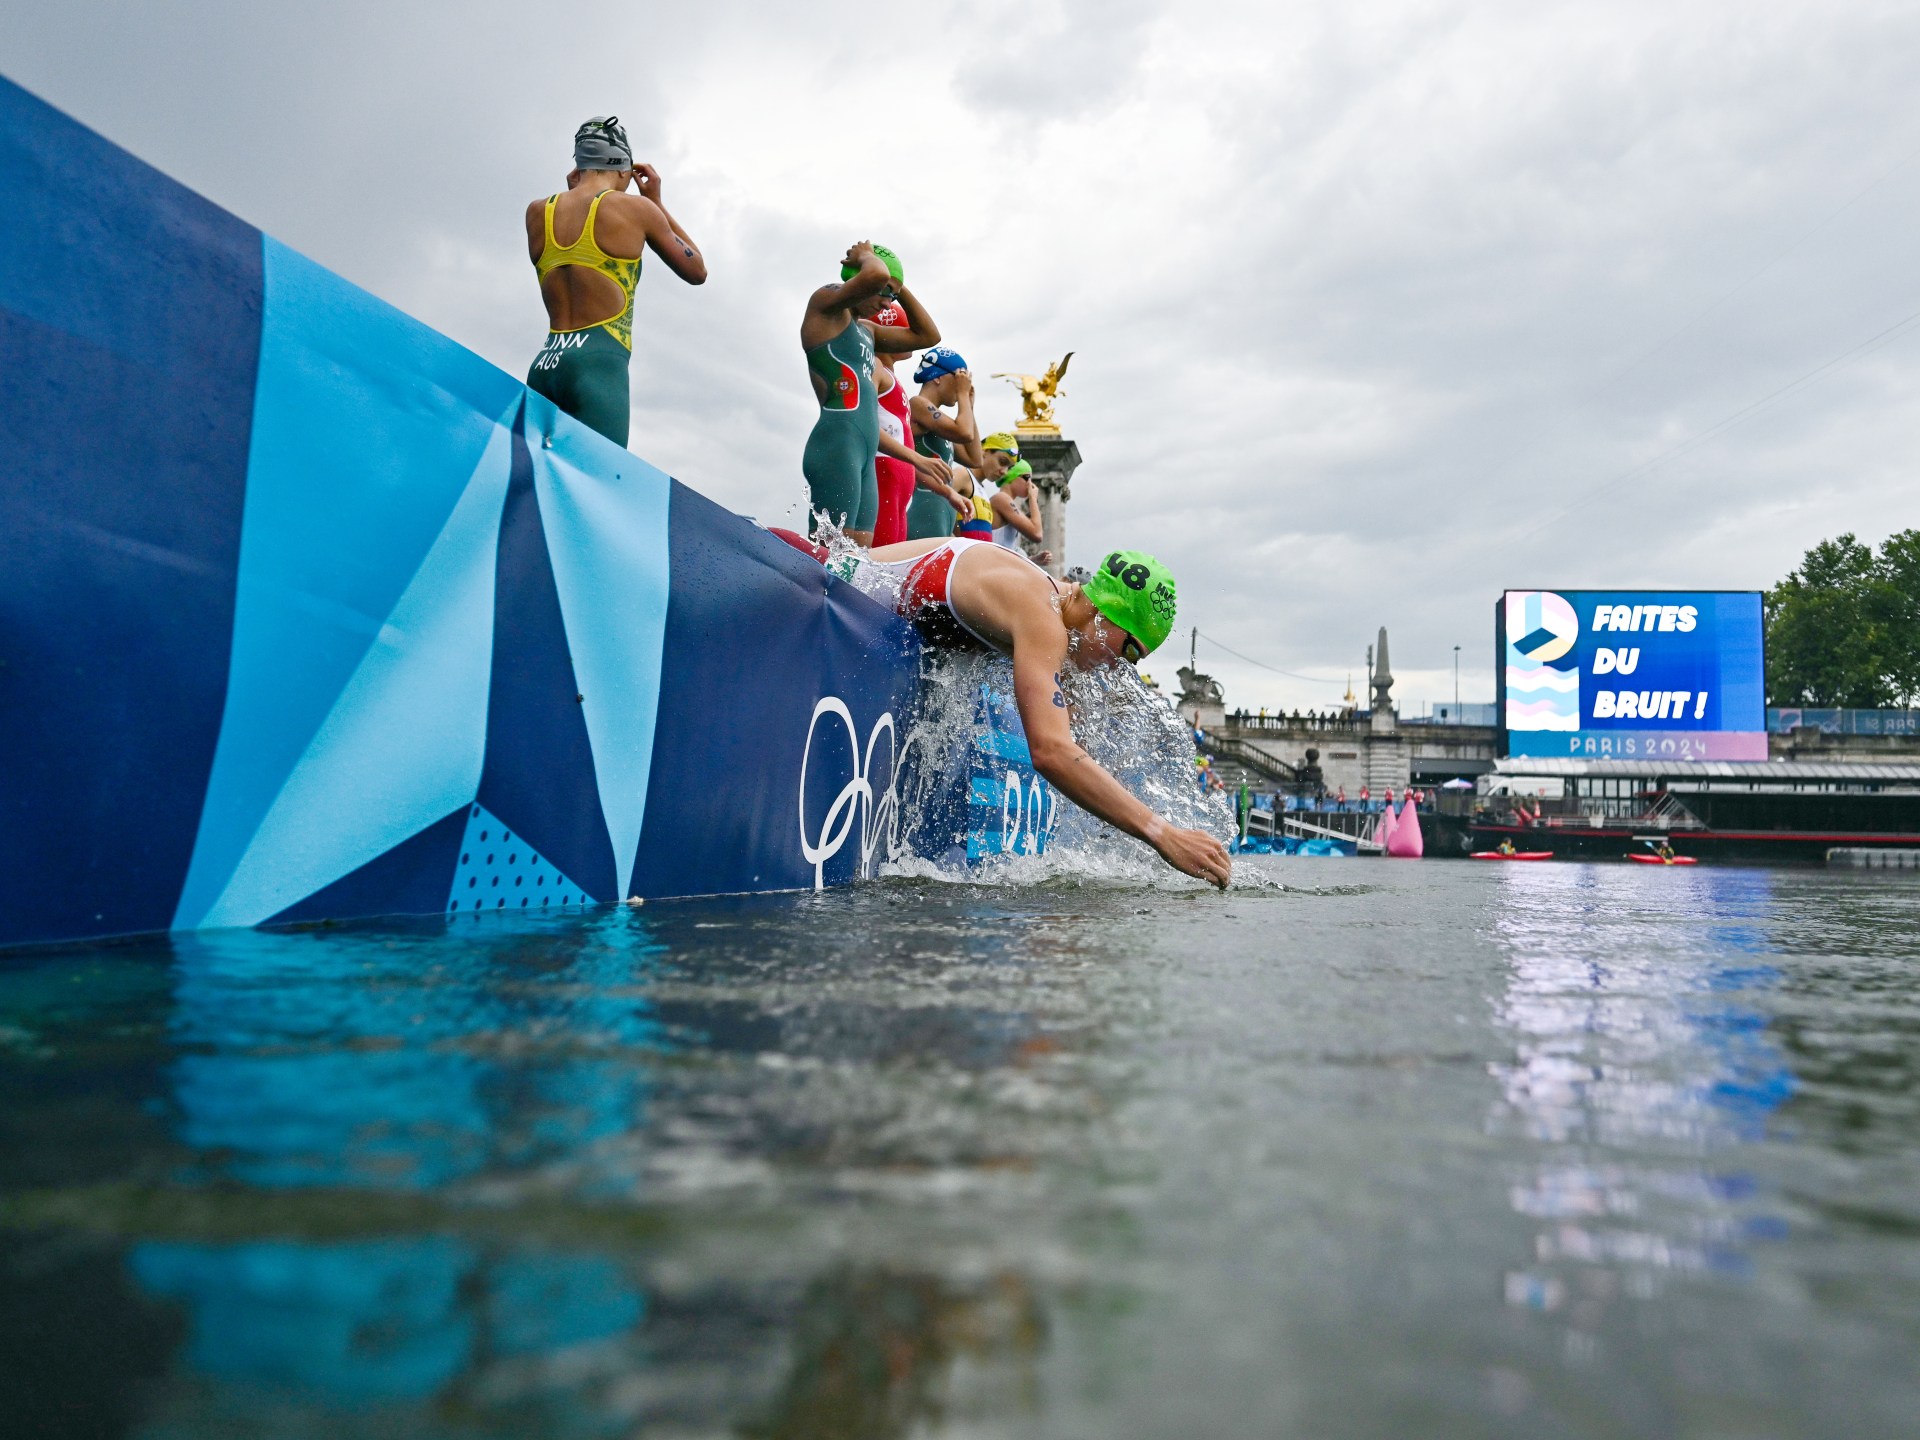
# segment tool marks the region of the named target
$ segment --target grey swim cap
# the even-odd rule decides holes
[[[628,171],[633,168],[632,150],[625,131],[614,116],[592,117],[578,128],[574,141],[574,161],[577,169]]]

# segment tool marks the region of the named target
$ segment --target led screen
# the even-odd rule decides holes
[[[1505,755],[1527,757],[1715,760],[1766,760],[1762,600],[1759,592],[1638,592],[1514,590],[1505,592],[1496,607],[1497,693]]]

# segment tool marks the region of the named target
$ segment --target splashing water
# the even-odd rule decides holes
[[[925,859],[947,848],[929,830],[945,818],[939,800],[955,786],[957,770],[971,765],[994,729],[985,712],[991,705],[1013,711],[1012,661],[996,654],[960,651],[930,655],[923,673],[918,707],[902,745],[917,763],[907,767],[900,794],[902,851],[880,870],[881,875],[1028,885],[1064,879],[1201,886],[1167,867],[1152,849],[1049,791],[1048,836],[1043,854],[1005,853],[966,864]],[[1196,752],[1190,731],[1180,716],[1144,686],[1131,668],[1115,665],[1088,674],[1069,667],[1063,675],[1076,740],[1130,791],[1172,826],[1205,830],[1224,840],[1232,833],[1232,816],[1223,796],[1202,794],[1196,782]]]
[[[1149,846],[1111,827],[1046,787],[1045,853],[1024,853],[1017,843],[1003,853],[971,861],[930,859],[948,852],[958,835],[933,833],[954,823],[950,799],[998,733],[988,711],[1015,712],[1011,659],[988,651],[929,651],[924,663],[917,709],[901,741],[898,807],[887,810],[883,876],[1026,885],[1065,880],[1203,887],[1204,883],[1171,870]],[[1232,811],[1224,795],[1200,791],[1192,730],[1170,705],[1146,688],[1132,667],[1115,664],[1088,673],[1067,665],[1062,676],[1077,743],[1155,813],[1173,827],[1205,830],[1226,843],[1234,831]],[[814,539],[829,551],[829,563],[868,554],[823,512],[816,513]],[[861,587],[883,606],[898,599],[874,580],[899,577],[874,577]]]

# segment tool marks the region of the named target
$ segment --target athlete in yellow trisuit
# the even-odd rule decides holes
[[[619,445],[627,444],[630,425],[629,363],[632,343],[632,310],[644,248],[651,248],[674,273],[690,284],[704,284],[708,270],[699,248],[663,206],[660,175],[652,165],[634,163],[630,144],[616,117],[594,117],[575,133],[574,162],[564,193],[531,202],[526,209],[527,242],[550,321],[550,332],[528,375],[527,385]],[[626,194],[629,185],[637,182],[640,194]]]

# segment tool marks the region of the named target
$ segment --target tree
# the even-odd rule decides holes
[[[1878,553],[1849,534],[1821,542],[1807,552],[1801,565],[1765,595],[1768,703],[1777,706],[1883,708],[1904,704],[1920,693],[1920,529],[1889,536]]]

